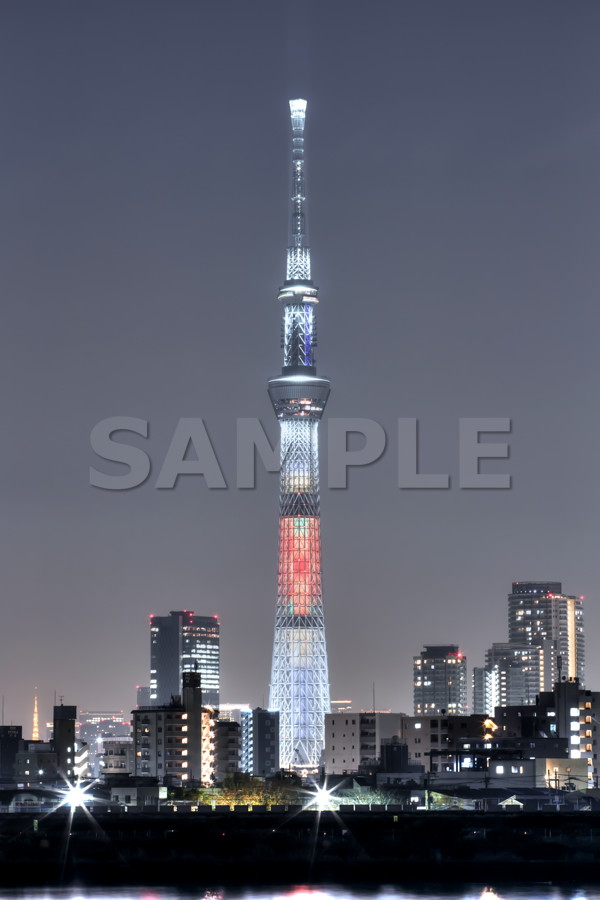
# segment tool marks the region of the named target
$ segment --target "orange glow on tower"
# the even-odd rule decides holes
[[[33,723],[32,740],[37,741],[39,740],[39,715],[38,708],[37,685],[34,689],[36,692],[34,698]]]

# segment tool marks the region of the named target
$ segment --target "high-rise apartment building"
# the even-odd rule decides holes
[[[434,714],[461,715],[467,712],[467,660],[457,645],[426,645],[420,655],[413,658],[413,681],[414,715]]]
[[[199,674],[204,706],[218,708],[220,687],[220,625],[216,616],[199,616],[188,610],[170,612],[169,616],[150,616],[151,644],[150,705],[168,705],[172,697],[182,695],[183,673],[192,672]]]
[[[182,784],[191,781],[209,785],[213,781],[215,761],[214,733],[215,729],[215,713],[212,707],[204,707],[204,693],[200,686],[199,674],[187,671],[183,676],[182,694],[172,697],[170,703],[165,705],[137,708],[132,711],[133,721],[134,756],[135,774],[156,777],[168,784]]]
[[[508,598],[508,639],[511,644],[536,646],[540,648],[540,685],[538,690],[551,691],[556,681],[563,677],[568,679],[576,678],[584,685],[584,650],[583,597],[563,595],[561,582],[514,582]]]
[[[542,652],[539,646],[527,644],[495,643],[486,653],[485,666],[473,668],[473,713],[493,717],[496,706],[533,705],[540,688]]]
[[[281,429],[280,456],[279,551],[278,585],[269,708],[280,711],[280,765],[307,772],[317,770],[324,746],[324,719],[330,708],[328,666],[322,598],[318,428],[330,391],[330,380],[317,376],[315,360],[317,289],[312,280],[310,252],[307,239],[304,174],[304,133],[306,100],[291,100],[290,107],[293,138],[292,161],[291,233],[287,254],[286,278],[278,296],[282,309],[283,366],[281,375],[268,381],[269,395]]]

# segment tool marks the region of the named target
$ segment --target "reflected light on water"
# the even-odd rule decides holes
[[[388,886],[374,886],[370,889],[354,889],[349,886],[316,886],[302,885],[286,888],[250,888],[239,890],[207,889],[145,888],[70,888],[15,890],[0,890],[0,900],[600,900],[600,890],[596,887],[584,890],[554,886],[549,884],[507,885],[495,889],[489,886],[474,885],[433,887],[405,888]]]

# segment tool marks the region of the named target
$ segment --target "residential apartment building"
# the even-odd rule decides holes
[[[145,707],[133,710],[134,775],[144,775],[158,778],[165,784],[183,784],[187,782],[194,782],[210,785],[214,780],[215,757],[215,740],[214,735],[215,713],[212,708],[203,706],[199,675],[195,673],[184,673],[182,696],[175,696],[168,705]]]
[[[327,774],[347,774],[378,765],[381,757],[382,740],[400,735],[404,714],[387,711],[362,711],[358,713],[347,712],[326,714],[325,719],[325,744],[324,765]]]
[[[434,714],[441,715],[464,715],[467,710],[467,660],[457,645],[425,645],[420,655],[413,657],[413,675],[414,715]]]

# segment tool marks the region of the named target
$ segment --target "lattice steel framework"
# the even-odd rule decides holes
[[[306,106],[305,100],[292,100],[290,104],[293,138],[291,218],[291,233],[287,256],[286,280],[278,295],[283,305],[282,324],[283,367],[281,376],[269,380],[269,392],[281,429],[280,505],[278,587],[270,697],[270,707],[280,713],[280,766],[309,771],[319,765],[324,745],[324,716],[330,709],[328,669],[322,598],[318,439],[318,427],[330,390],[329,380],[316,376],[314,352],[316,341],[315,307],[318,302],[317,291],[311,280],[310,250],[307,244],[304,175],[304,129]]]

